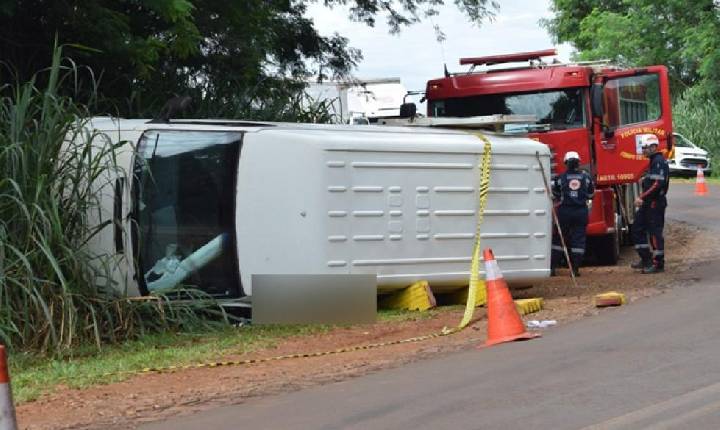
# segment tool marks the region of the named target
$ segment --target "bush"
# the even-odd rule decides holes
[[[85,126],[89,113],[85,106],[59,92],[58,88],[67,88],[79,80],[79,72],[71,64],[63,66],[60,48],[55,50],[52,66],[29,82],[0,88],[0,341],[12,348],[62,355],[78,345],[95,344],[99,349],[104,343],[120,342],[152,331],[181,329],[189,325],[208,324],[207,312],[228,319],[211,299],[172,305],[163,297],[147,301],[129,300],[116,294],[109,282],[113,261],[108,255],[91,255],[84,245],[104,226],[93,226],[90,217],[99,207],[97,191],[92,184],[102,178],[107,169],[115,169],[112,156],[117,148],[103,135],[89,131]]]

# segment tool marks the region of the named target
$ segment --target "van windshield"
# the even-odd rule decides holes
[[[515,115],[533,115],[538,120],[534,123],[528,124],[509,124],[505,125],[505,131],[510,132],[515,131],[519,132],[581,128],[585,126],[583,95],[582,89],[578,88],[528,93],[504,94],[491,94],[429,101],[429,112],[431,116],[446,117],[458,117],[485,116],[498,114]]]
[[[133,191],[134,199],[133,214],[136,226],[133,242],[140,272],[140,284],[149,292],[181,286],[195,288],[217,297],[234,297],[239,295],[239,274],[237,269],[235,227],[236,172],[242,134],[234,132],[149,131],[141,137],[135,162]]]

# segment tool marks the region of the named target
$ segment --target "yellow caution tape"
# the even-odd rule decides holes
[[[444,302],[451,304],[459,304],[466,305],[468,300],[469,290],[469,286],[453,292],[448,294],[444,295]],[[484,306],[486,303],[485,297],[481,297],[480,295],[476,295],[476,301],[474,307]]]
[[[207,362],[182,365],[176,365],[153,367],[149,367],[137,370],[110,372],[103,374],[104,377],[119,375],[128,375],[152,373],[159,373],[172,372],[180,370],[184,370],[204,368],[225,367],[264,363],[269,362],[297,358],[307,358],[324,356],[357,351],[375,349],[382,347],[403,344],[419,342],[449,335],[457,332],[460,330],[456,330],[447,332],[443,331],[427,335],[391,341],[340,348],[334,350],[306,353],[300,353],[253,359]]]
[[[457,333],[463,330],[470,323],[479,299],[483,304],[486,298],[485,281],[479,278],[480,258],[480,230],[489,191],[491,150],[491,143],[483,134],[476,134],[484,143],[483,153],[479,165],[480,171],[478,209],[475,237],[471,266],[468,298],[464,315],[459,325],[455,328],[444,328],[439,332],[426,335],[398,340],[347,347],[326,351],[292,354],[253,359],[207,362],[183,365],[176,365],[153,367],[149,367],[137,370],[110,372],[103,374],[103,376],[127,375],[171,372],[179,370],[249,365],[289,359],[317,357],[357,351],[375,349],[388,346],[420,342]]]
[[[487,198],[489,192],[490,174],[491,148],[491,143],[484,135],[477,133],[476,135],[483,141],[484,145],[482,160],[479,164],[480,169],[478,206],[475,236],[471,265],[470,278],[468,294],[468,298],[464,315],[457,329],[464,329],[471,321],[477,302],[486,303],[486,293],[485,282],[479,278],[480,264],[480,230],[484,215]]]

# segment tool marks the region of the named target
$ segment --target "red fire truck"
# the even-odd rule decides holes
[[[564,170],[563,157],[568,150],[580,153],[582,167],[591,173],[599,185],[589,214],[588,235],[588,251],[605,264],[617,263],[621,241],[626,240],[633,214],[633,202],[639,179],[648,167],[648,160],[643,157],[635,136],[650,133],[658,135],[663,152],[672,149],[672,123],[669,85],[666,67],[620,68],[604,62],[591,62],[567,64],[543,59],[557,54],[554,49],[540,51],[461,59],[459,64],[471,66],[468,72],[448,73],[442,78],[429,81],[426,88],[427,114],[431,117],[464,117],[500,114],[517,115],[534,115],[536,122],[525,124],[506,124],[503,131],[507,133],[525,133],[549,146],[553,155],[552,174],[561,174]]]

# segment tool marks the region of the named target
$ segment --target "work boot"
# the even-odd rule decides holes
[[[664,271],[664,268],[655,266],[653,265],[649,265],[651,266],[645,267],[641,270],[643,274],[649,274],[660,273]]]
[[[572,269],[573,274],[576,278],[580,276],[579,268],[580,268],[582,262],[582,258],[578,256],[574,255],[571,257]]]
[[[553,277],[557,276],[557,275],[555,267],[551,267],[550,276]]]
[[[652,257],[650,251],[646,248],[641,248],[637,250],[640,260],[630,266],[634,269],[644,270],[649,267],[653,266],[653,262]]]

